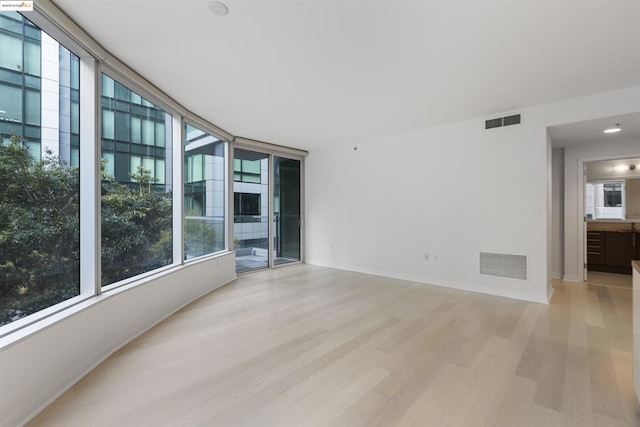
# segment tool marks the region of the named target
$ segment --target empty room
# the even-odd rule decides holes
[[[640,1],[221,0],[37,0],[0,3],[0,426],[463,426],[640,426]]]

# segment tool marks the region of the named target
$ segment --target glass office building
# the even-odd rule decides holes
[[[66,164],[77,166],[79,153],[79,58],[16,12],[5,12],[0,15],[0,96],[0,133],[6,142],[12,134],[23,137],[34,159],[39,161],[48,151]]]

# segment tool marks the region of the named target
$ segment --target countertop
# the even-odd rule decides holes
[[[640,223],[636,220],[587,220],[587,231],[607,231],[630,232],[640,232]]]
[[[587,222],[590,223],[631,223],[640,224],[640,220],[634,219],[627,219],[623,220],[617,219],[588,219]]]

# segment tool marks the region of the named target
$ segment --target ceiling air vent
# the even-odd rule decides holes
[[[503,126],[507,126],[511,125],[520,124],[521,122],[521,118],[520,113],[516,115],[508,116],[503,118]]]
[[[501,127],[503,126],[502,122],[502,118],[498,118],[496,119],[486,120],[485,125],[485,129],[490,129],[494,128]]]
[[[491,119],[485,121],[485,129],[489,129],[519,124],[521,123],[521,114],[516,114],[518,115],[513,115],[499,118]]]

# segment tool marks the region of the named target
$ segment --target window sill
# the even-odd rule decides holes
[[[86,309],[98,304],[107,299],[139,287],[163,277],[180,271],[188,267],[227,256],[234,251],[224,251],[187,261],[183,264],[167,266],[139,276],[109,285],[103,288],[101,293],[97,295],[81,295],[77,296],[45,309],[24,317],[6,325],[0,326],[0,351],[33,335],[54,325],[60,321],[74,316]]]

